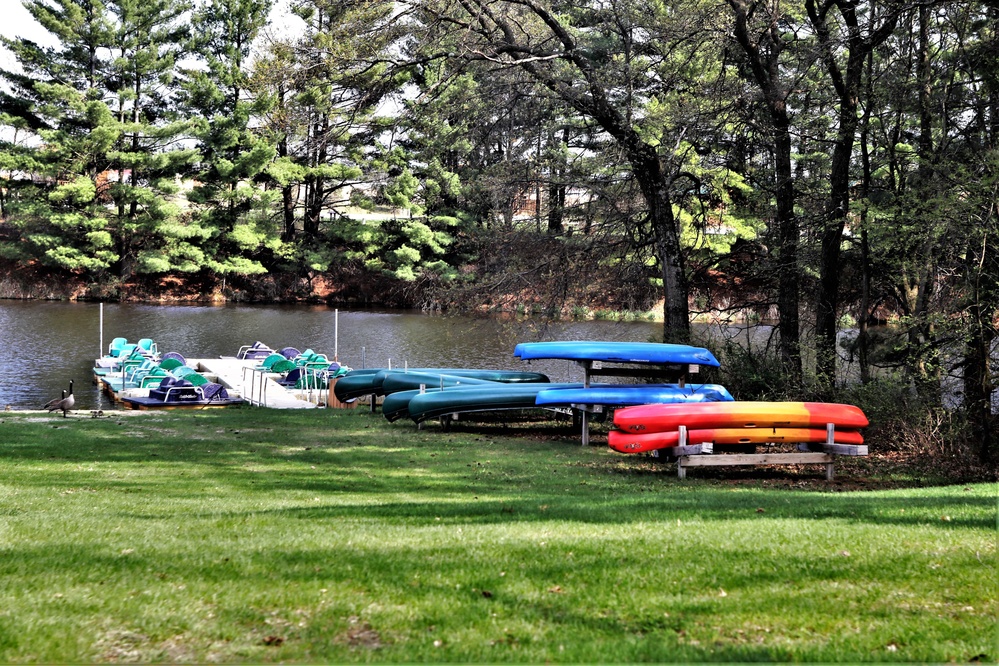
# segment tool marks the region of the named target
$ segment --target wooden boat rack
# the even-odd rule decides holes
[[[592,377],[603,376],[638,378],[649,380],[656,378],[678,384],[682,387],[686,384],[690,374],[699,373],[699,364],[686,364],[666,363],[644,364],[640,368],[633,365],[613,365],[605,366],[605,362],[590,360],[578,360],[576,362],[584,372],[584,387],[591,387]],[[573,404],[572,408],[578,412],[581,426],[581,442],[582,446],[588,446],[590,438],[589,423],[591,414],[600,414],[604,412],[604,405]]]
[[[676,462],[678,478],[685,479],[687,468],[700,467],[821,464],[825,467],[826,480],[833,481],[835,474],[834,468],[836,456],[868,456],[868,445],[839,444],[834,441],[835,426],[831,423],[826,426],[827,440],[821,443],[803,443],[797,445],[797,452],[739,453],[715,453],[713,444],[709,443],[691,445],[687,444],[687,428],[680,426],[680,442],[678,446],[658,450],[653,453],[658,457]]]

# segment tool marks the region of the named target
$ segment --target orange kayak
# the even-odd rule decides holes
[[[722,428],[689,430],[687,441],[689,445],[709,443],[720,444],[757,444],[782,442],[801,443],[820,443],[828,440],[825,428],[801,428]],[[635,434],[614,430],[608,433],[608,445],[616,451],[624,453],[641,453],[680,445],[678,431],[647,432]],[[834,443],[858,445],[863,444],[863,435],[855,430],[835,430],[834,435]]]
[[[674,431],[681,425],[690,429],[735,428],[820,428],[824,431],[826,424],[833,423],[837,429],[856,429],[868,426],[868,419],[858,407],[839,403],[734,401],[679,404],[651,404],[618,409],[614,415],[614,424],[620,429],[629,433],[661,432]]]

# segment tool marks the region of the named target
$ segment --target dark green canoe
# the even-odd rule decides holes
[[[535,403],[537,392],[555,387],[578,388],[583,384],[498,384],[488,386],[454,387],[430,391],[412,396],[408,403],[409,416],[418,423],[427,419],[453,414],[505,410],[539,409]]]
[[[381,369],[376,374],[381,375],[383,379],[389,375],[408,374],[420,374],[458,376],[490,381],[513,384],[518,383],[549,383],[549,378],[542,373],[526,371],[462,368],[396,368],[394,369]]]
[[[378,375],[380,368],[353,370],[337,379],[334,388],[334,396],[341,402],[347,402],[368,395],[375,394],[380,386],[382,377]]]
[[[443,387],[462,386],[475,386],[496,384],[501,382],[469,376],[442,374],[437,374],[426,372],[393,372],[384,376],[382,383],[382,394],[387,396],[397,392],[418,389],[422,386],[428,389],[439,389]]]
[[[387,377],[393,377],[393,390],[405,390],[416,388],[421,384],[440,387],[440,377],[463,377],[484,382],[498,382],[507,384],[538,383],[548,383],[549,379],[544,373],[520,371],[457,368],[415,368],[406,370],[400,369],[372,368],[360,371],[355,370],[339,378],[334,388],[334,394],[339,401],[344,402],[368,395],[386,395],[384,384]],[[408,380],[404,375],[413,375]],[[451,383],[445,380],[445,385]]]
[[[419,389],[400,391],[387,395],[384,399],[381,406],[382,414],[388,421],[392,422],[409,416],[409,402],[416,396],[424,392]],[[438,391],[441,389],[427,389],[427,391]]]

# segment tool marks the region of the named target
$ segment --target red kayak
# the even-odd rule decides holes
[[[771,402],[735,401],[680,404],[651,404],[618,409],[614,415],[614,424],[620,429],[629,433],[641,433],[675,431],[680,425],[691,429],[744,428],[820,428],[824,431],[826,424],[833,423],[837,429],[856,429],[868,426],[868,419],[858,407],[847,404],[807,402]]]
[[[716,428],[688,430],[687,444],[691,445],[708,443],[721,444],[756,444],[786,442],[797,443],[822,443],[827,441],[827,431],[823,428]],[[677,446],[680,444],[679,431],[646,432],[639,434],[634,434],[613,430],[608,433],[608,445],[616,451],[624,453],[639,453]],[[834,442],[840,444],[863,445],[863,435],[855,430],[835,430],[834,435]]]

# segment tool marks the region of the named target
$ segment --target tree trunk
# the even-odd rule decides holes
[[[907,336],[908,342],[906,368],[919,396],[926,405],[937,406],[942,400],[940,351],[931,317],[931,300],[937,285],[937,241],[932,229],[934,214],[932,207],[919,203],[903,214],[924,219],[927,228],[918,253],[912,259],[913,270],[907,289],[909,316]],[[920,158],[919,167],[912,180],[915,186],[914,193],[920,202],[934,201],[939,193],[937,178],[930,164],[936,160],[933,136],[932,80],[929,10],[920,6],[918,13],[918,45],[917,68],[919,120],[918,150]]]
[[[548,191],[548,199],[549,207],[547,219],[547,232],[552,235],[562,234],[564,230],[564,212],[566,196],[566,188],[564,184],[553,180],[549,182]]]
[[[295,222],[295,210],[297,190],[293,184],[289,183],[281,186],[282,202],[281,206],[283,225],[281,240],[288,242],[294,240],[297,234]],[[277,145],[278,156],[282,158],[288,158],[290,154],[288,143],[287,133],[283,133]],[[283,85],[279,85],[276,103],[279,110],[283,115],[285,108],[285,97],[286,91]]]
[[[777,274],[778,288],[777,301],[779,324],[781,361],[792,383],[800,383],[802,376],[799,311],[800,283],[797,259],[800,234],[799,223],[794,211],[795,198],[790,121],[787,111],[785,93],[780,83],[780,55],[783,48],[783,37],[772,29],[757,37],[761,42],[765,40],[767,48],[761,51],[760,42],[754,42],[749,29],[749,7],[740,0],[728,0],[736,18],[735,35],[748,60],[754,80],[762,92],[771,122],[774,160],[775,225],[777,240]]]
[[[778,108],[771,108],[771,116],[774,122],[774,147],[776,186],[776,223],[778,231],[778,307],[781,360],[791,382],[797,384],[802,380],[802,365],[800,347],[800,327],[799,316],[800,282],[797,258],[800,233],[798,220],[794,212],[795,200],[792,160],[790,125],[785,106],[782,102]]]
[[[837,97],[839,107],[837,136],[834,142],[830,174],[830,192],[821,234],[819,288],[817,296],[816,317],[817,346],[816,351],[816,373],[819,381],[829,387],[835,383],[837,351],[836,341],[841,265],[841,245],[850,205],[850,167],[859,120],[857,116],[864,64],[870,53],[894,32],[901,8],[889,12],[880,26],[869,26],[865,35],[858,17],[858,6],[864,14],[872,7],[864,7],[856,0],[832,0],[819,6],[812,0],[806,0],[806,11],[817,36],[823,60]],[[832,7],[838,9],[842,22],[842,34],[834,35],[829,23]],[[845,68],[839,65],[841,55],[845,55]]]
[[[668,190],[669,184],[654,148],[636,140],[627,145],[628,156],[648,209],[649,224],[656,242],[663,283],[664,313],[663,340],[668,343],[687,344],[690,340],[689,305],[688,301],[689,287],[684,266],[684,259],[679,240],[679,234]]]
[[[834,148],[830,177],[830,192],[825,221],[821,232],[819,289],[816,311],[817,346],[816,353],[816,374],[823,385],[832,386],[835,382],[837,353],[837,313],[841,270],[841,247],[850,201],[850,165],[857,126],[857,113],[856,98],[841,99],[839,119],[840,126]]]
[[[998,389],[991,352],[998,336],[995,323],[999,318],[999,209],[996,202],[997,187],[992,185],[991,200],[986,203],[982,212],[980,230],[972,234],[968,241],[965,272],[970,304],[966,309],[970,327],[963,366],[964,400],[973,436],[980,444],[980,459],[986,463],[995,463],[999,457],[999,437],[992,427],[999,419],[992,411],[992,395]]]
[[[870,114],[865,112],[860,129],[860,149],[862,168],[861,195],[865,202],[860,215],[861,283],[861,302],[859,307],[857,348],[859,356],[860,374],[861,383],[866,384],[870,381],[869,336],[871,269],[870,249],[868,229],[869,217],[869,198],[871,191],[873,178],[870,147]],[[873,93],[873,57],[867,57],[867,74],[864,93],[870,98]]]
[[[326,178],[313,171],[305,180],[306,189],[303,219],[303,235],[310,239],[318,238],[320,230],[321,216],[325,201]],[[327,138],[329,130],[329,118],[323,114],[316,121],[312,129],[312,139],[313,143],[310,161],[313,167],[321,167],[327,164]]]
[[[990,351],[996,339],[996,331],[989,320],[997,315],[996,310],[985,307],[982,301],[982,295],[977,289],[973,291],[973,304],[968,309],[968,315],[971,322],[969,337],[965,353],[963,378],[965,405],[973,438],[980,443],[979,455],[982,462],[991,463],[998,457],[994,449],[998,442],[991,426],[994,419],[992,412],[992,393],[997,389],[993,377]],[[992,251],[999,252],[999,246]],[[974,252],[980,253],[981,247]]]
[[[309,175],[305,181],[306,189],[305,206],[303,218],[303,235],[307,238],[313,239],[318,237],[320,228],[320,220],[322,209],[324,180],[315,175]]]
[[[838,125],[829,175],[829,198],[822,227],[819,255],[819,286],[815,311],[816,346],[815,353],[815,372],[819,382],[830,388],[836,382],[836,325],[838,316],[840,275],[843,269],[840,263],[843,232],[850,209],[850,167],[859,121],[857,114],[864,63],[871,51],[890,36],[898,19],[897,13],[890,14],[881,26],[863,35],[858,17],[856,0],[834,0],[816,7],[815,0],[805,0],[805,7],[817,37],[824,62],[839,105]],[[834,36],[829,24],[829,14],[834,6],[839,11],[845,35]],[[846,57],[845,68],[839,64],[842,54]]]
[[[548,208],[547,229],[549,234],[556,235],[564,232],[564,216],[566,200],[566,187],[565,183],[566,165],[563,159],[554,160],[549,174],[548,195]],[[562,144],[568,143],[569,137],[569,129],[563,129]],[[555,137],[553,133],[548,139],[554,143]],[[561,151],[553,151],[554,154],[561,155]]]
[[[968,263],[965,272],[969,282],[970,302],[968,313],[970,320],[970,332],[964,363],[964,381],[965,403],[973,435],[980,443],[979,455],[982,463],[995,464],[999,458],[999,436],[993,427],[999,419],[992,411],[992,395],[997,388],[992,356],[992,350],[998,335],[995,324],[999,317],[999,212],[997,175],[990,171],[991,186],[982,187],[984,203],[977,233],[970,234],[966,255]],[[989,78],[987,107],[990,118],[984,133],[984,149],[994,152],[999,146],[999,86],[994,78]],[[999,7],[988,12],[994,35],[999,23]]]

